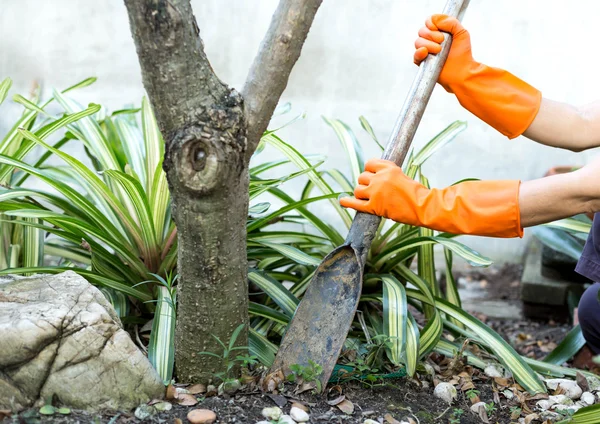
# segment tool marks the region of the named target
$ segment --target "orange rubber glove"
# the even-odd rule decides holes
[[[377,215],[410,225],[425,227],[448,233],[487,236],[503,238],[523,237],[523,230],[520,224],[520,213],[518,200],[520,181],[516,180],[506,181],[473,181],[460,183],[444,189],[430,189],[407,177],[397,165],[389,161],[374,158],[366,163],[365,172],[360,175],[353,197],[340,198],[340,205],[362,212]]]
[[[440,53],[444,37],[441,31],[453,34],[451,49],[438,81],[448,92],[454,93],[462,106],[504,135],[512,139],[522,134],[530,125],[538,113],[542,97],[540,91],[505,70],[490,67],[473,60],[471,49],[470,35],[457,19],[444,15],[432,15],[426,22],[426,26],[420,29],[418,38],[415,43],[414,63],[419,64],[430,54]]]

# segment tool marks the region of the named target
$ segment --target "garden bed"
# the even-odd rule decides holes
[[[490,423],[512,423],[511,414],[522,405],[514,398],[510,401],[502,392],[514,383],[510,380],[504,388],[501,380],[490,378],[480,371],[462,364],[451,364],[435,354],[433,364],[438,367],[435,380],[427,376],[418,381],[405,378],[378,381],[370,388],[356,381],[343,384],[329,395],[330,399],[342,393],[353,406],[353,412],[347,415],[337,407],[327,403],[327,398],[318,398],[306,392],[294,395],[291,389],[284,396],[265,394],[258,391],[241,391],[232,396],[200,397],[198,405],[188,406],[174,405],[170,411],[158,413],[142,421],[174,423],[177,417],[185,423],[188,412],[193,409],[204,408],[214,411],[220,423],[256,423],[262,419],[261,411],[266,407],[281,406],[284,413],[288,413],[293,401],[304,404],[310,410],[310,422],[353,423],[362,423],[367,419],[386,422],[411,418],[417,423],[482,423],[482,419],[470,410],[472,403],[468,391],[459,389],[466,383],[461,375],[471,381],[481,401],[494,405],[495,410],[488,410]],[[571,328],[571,324],[545,321],[491,319],[481,314],[476,315],[497,331],[522,354],[540,360],[557,345]],[[484,284],[487,300],[496,300],[518,305],[518,277],[521,269],[515,265],[456,275],[462,277],[463,284]],[[33,423],[40,422],[73,423],[77,422],[128,423],[141,422],[132,411],[125,413],[91,414],[73,410],[70,415],[41,418],[35,409],[16,417],[6,418],[3,422]],[[460,380],[457,398],[451,406],[433,396],[433,385],[438,380]],[[532,407],[538,399],[534,398],[526,403]]]

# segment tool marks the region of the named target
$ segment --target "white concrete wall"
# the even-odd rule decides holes
[[[321,119],[321,115],[340,118],[350,124],[364,142],[367,156],[378,155],[377,151],[360,129],[357,119],[362,114],[370,120],[380,139],[386,139],[416,71],[412,61],[413,41],[426,16],[443,8],[444,0],[324,0],[308,39],[282,100],[292,102],[296,112],[307,112],[307,118],[284,131],[282,136],[305,153],[327,154],[334,166],[343,156],[333,134]],[[27,93],[34,79],[39,79],[46,90],[65,87],[91,75],[99,77],[95,85],[76,94],[81,102],[95,101],[115,110],[128,103],[138,104],[143,93],[139,67],[122,0],[3,0],[0,9],[0,77],[10,76],[14,81],[14,92]],[[574,0],[567,3],[559,0],[473,0],[463,23],[471,32],[475,57],[480,61],[510,70],[542,90],[546,97],[575,104],[593,101],[600,96],[594,47],[595,26],[600,10],[600,2],[593,0]],[[465,177],[533,179],[554,165],[587,163],[593,152],[577,154],[541,146],[522,138],[509,141],[462,109],[453,97],[437,88],[415,139],[415,145],[421,145],[455,119],[467,120],[470,128],[454,142],[430,160],[425,169],[433,185],[443,186]],[[247,71],[267,27],[278,0],[192,0],[208,55],[218,76],[235,88],[241,88]],[[496,260],[520,261],[525,243],[521,240],[491,240],[472,239],[468,243]],[[20,110],[9,103],[0,109],[0,130],[5,130]]]

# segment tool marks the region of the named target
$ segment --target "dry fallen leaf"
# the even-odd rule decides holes
[[[539,415],[535,413],[534,413],[527,415],[524,420],[524,422],[525,424],[529,424],[534,420],[539,420]]]
[[[171,384],[169,384],[166,390],[166,399],[169,400],[177,399],[178,395],[178,393],[175,387]]]
[[[285,380],[284,373],[280,370],[278,370],[268,375],[264,378],[263,385],[263,389],[267,392],[274,392]]]
[[[175,418],[174,420],[174,424],[183,424],[182,420],[179,418]]]
[[[391,416],[392,415],[388,413],[384,415],[384,419],[385,419],[387,423],[392,424],[400,424],[400,422],[396,420],[396,419]]]
[[[581,387],[584,392],[589,391],[590,391],[589,384],[586,377],[582,374],[583,373],[578,372],[576,374],[576,380],[577,384]]]
[[[354,411],[354,406],[352,402],[346,399],[344,399],[344,400],[336,405],[335,406],[340,409],[340,410],[346,414],[351,415]]]
[[[295,407],[300,409],[303,410],[308,413],[309,411],[309,407],[301,403],[297,402],[293,402],[291,406],[291,407]]]
[[[509,384],[509,379],[505,378],[498,377],[494,377],[494,380],[496,384],[503,388],[503,387],[507,387]]]
[[[202,384],[195,384],[187,389],[189,394],[195,395],[198,394],[202,394],[206,392],[206,386]]]
[[[332,400],[327,401],[327,404],[334,406],[338,405],[340,403],[345,400],[345,395],[341,395],[336,398]]]
[[[178,399],[178,404],[184,406],[192,406],[197,405],[198,401],[193,395],[187,394],[179,394]]]
[[[0,409],[0,421],[4,419],[5,418],[11,417],[11,410],[6,409]]]

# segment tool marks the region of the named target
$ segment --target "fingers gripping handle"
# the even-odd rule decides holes
[[[398,166],[402,166],[426,107],[450,50],[452,40],[450,34],[444,33],[445,40],[442,44],[442,51],[436,55],[429,55],[420,65],[417,75],[414,79],[402,109],[391,134],[382,158],[395,162]],[[444,14],[462,19],[470,0],[448,0],[444,9]]]
[[[402,166],[426,107],[450,50],[451,44],[451,35],[444,33],[445,40],[442,44],[442,51],[436,55],[429,55],[420,65],[417,75],[414,80],[399,116],[394,127],[382,158],[395,162],[398,166]],[[381,220],[378,216],[358,212],[354,219],[345,243],[352,246],[360,258],[362,264],[366,263],[366,257]],[[462,19],[470,0],[448,0],[442,13]]]

